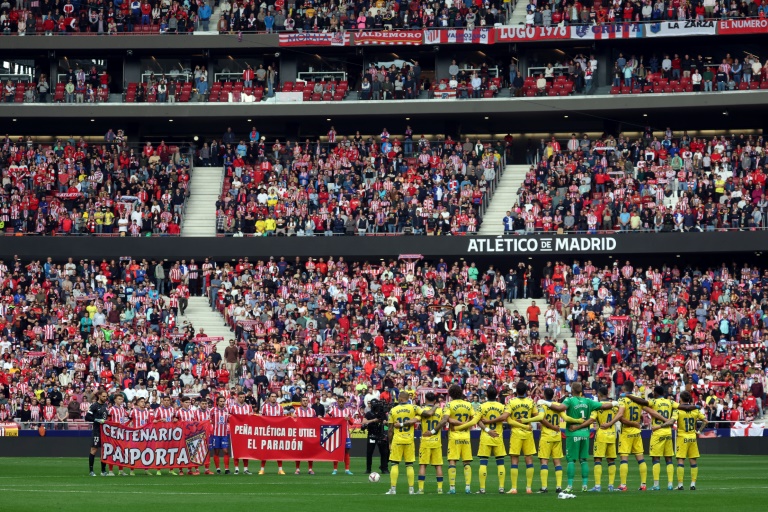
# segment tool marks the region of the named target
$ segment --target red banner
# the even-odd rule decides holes
[[[519,26],[506,26],[498,29],[496,37],[496,42],[517,42],[526,41],[547,40],[570,39],[570,34],[569,27],[541,27]]]
[[[82,193],[57,193],[56,196],[57,198],[62,199],[68,200],[75,199],[82,197]]]
[[[354,35],[354,39],[355,45],[422,45],[422,30],[396,30],[394,31],[363,31]]]
[[[279,34],[279,46],[345,46],[349,45],[349,34],[345,33],[336,33],[298,32],[296,33],[283,33]]]
[[[768,19],[752,18],[750,19],[739,19],[723,20],[719,22],[718,29],[718,34],[725,35],[751,34],[760,33],[768,33]]]
[[[102,425],[102,462],[137,469],[168,469],[197,467],[204,464],[208,456],[208,437],[211,425],[207,422],[152,423],[140,428],[130,428],[112,422]]]
[[[345,449],[348,434],[346,421],[342,419],[277,417],[231,415],[229,420],[232,456],[240,459],[261,460],[328,461],[343,461]]]

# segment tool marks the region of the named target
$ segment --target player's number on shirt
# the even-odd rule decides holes
[[[689,432],[695,430],[696,420],[693,418],[685,418],[684,421],[684,425],[686,432]]]
[[[464,423],[468,421],[469,419],[469,414],[459,413],[457,414],[456,415],[456,419],[462,423]]]
[[[557,414],[547,414],[546,417],[547,422],[548,422],[555,426],[558,426],[560,422],[560,416]]]
[[[439,422],[438,420],[426,420],[427,430],[436,430],[437,426]]]
[[[406,432],[410,431],[411,427],[411,425],[403,425],[406,422],[410,421],[410,417],[403,417],[398,419],[398,423],[399,423],[404,426],[401,426],[399,429],[400,432]]]
[[[635,422],[639,421],[639,412],[637,408],[632,407],[629,409],[630,415],[630,421]]]
[[[518,411],[514,412],[514,416],[516,420],[527,419],[528,417],[528,411],[522,410],[524,411]]]

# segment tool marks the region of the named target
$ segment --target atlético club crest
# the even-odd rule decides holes
[[[341,434],[339,425],[333,426],[324,426],[320,427],[320,443],[323,448],[332,453],[340,448],[341,442]]]

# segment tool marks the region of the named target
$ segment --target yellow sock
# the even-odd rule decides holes
[[[390,475],[391,487],[396,487],[399,474],[399,465],[393,465],[390,469]]]
[[[503,463],[499,465],[497,465],[497,472],[498,476],[499,488],[503,488],[504,486],[506,473],[506,469]]]
[[[654,483],[659,481],[660,475],[660,464],[657,462],[652,464],[652,468],[653,476]]]
[[[486,487],[487,473],[488,475],[487,465],[485,465],[481,464],[479,468],[479,477],[480,489],[485,489]]]
[[[691,482],[692,486],[697,480],[698,472],[698,466],[692,466],[691,469]]]
[[[671,485],[673,484],[674,476],[674,468],[673,464],[667,464],[666,467],[668,484]]]
[[[628,465],[626,462],[622,461],[620,465],[620,481],[621,485],[626,485],[628,473]]]
[[[454,487],[456,482],[456,470],[455,466],[450,466],[448,470],[449,483],[450,487]]]
[[[600,486],[601,484],[601,480],[603,471],[602,464],[596,463],[594,467],[594,472],[595,486]]]
[[[678,483],[679,485],[683,485],[684,479],[684,466],[682,465],[678,465],[677,470],[677,475]]]
[[[561,467],[560,466],[556,466],[555,472],[556,480],[556,488],[561,488],[562,486],[562,480],[563,472]]]
[[[408,465],[410,466],[406,466],[406,473],[407,477],[408,485],[411,489],[414,485],[414,478],[415,474],[413,466]]]
[[[424,489],[425,479],[424,481],[420,475],[418,482],[418,489],[419,491],[423,491]]]
[[[608,485],[613,487],[614,483],[616,474],[616,468],[615,464],[610,464],[608,467]]]
[[[534,468],[531,466],[526,468],[526,488],[529,489],[532,487],[534,476]]]
[[[472,470],[471,465],[465,465],[464,468],[464,477],[466,487],[471,485],[472,475]]]
[[[437,477],[437,488],[439,493],[442,493],[443,485],[443,477],[441,476],[439,477]]]
[[[548,476],[548,469],[542,468],[540,471],[541,486],[543,490],[544,489],[547,488]]]
[[[511,478],[511,489],[516,489],[517,487],[518,473],[518,469],[517,465],[512,465],[514,466],[511,466],[510,474]]]
[[[647,463],[643,462],[639,464],[640,479],[641,483],[642,484],[646,484],[647,480]]]

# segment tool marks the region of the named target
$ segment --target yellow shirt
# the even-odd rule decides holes
[[[444,409],[443,414],[455,419],[463,423],[465,423],[474,417],[474,410],[471,404],[465,400],[453,400],[448,403]],[[455,430],[455,426],[451,426],[449,433],[449,440],[466,440],[470,439],[470,434],[469,430]]]
[[[257,232],[260,233],[264,233],[266,224],[264,220],[260,219],[256,221],[255,227]]]
[[[437,426],[443,417],[443,410],[441,407],[437,407],[432,415],[428,417],[422,417],[421,426],[422,433],[421,442],[421,447],[438,448],[442,446],[441,439],[441,432],[437,430]],[[436,430],[436,434],[425,437],[424,434],[432,430]],[[424,407],[421,412],[432,408],[430,407]]]
[[[538,410],[545,420],[557,427],[566,422],[560,420],[565,417],[565,413],[560,413],[551,409],[551,408],[542,406]],[[556,431],[542,425],[541,428],[541,440],[546,441],[555,441],[561,439],[561,432],[559,427]],[[559,405],[559,402],[552,402],[553,405]]]
[[[276,228],[276,223],[275,219],[269,218],[265,221],[265,226],[266,230],[270,231],[270,230],[274,231]]]
[[[90,305],[86,307],[86,311],[88,312],[90,319],[93,319],[95,315],[95,314],[98,310],[96,306],[92,305]]]
[[[480,405],[479,411],[476,412],[473,420],[478,419],[476,421],[493,420],[501,416],[504,412],[504,405],[495,401],[490,401]],[[503,446],[503,422],[497,422],[486,426],[497,433],[498,437],[493,438],[483,430],[480,436],[480,443],[489,446]]]
[[[677,438],[694,439],[697,437],[696,430],[697,421],[706,421],[706,417],[699,408],[692,411],[685,411],[677,409],[673,414],[673,418],[675,418],[678,426],[677,433]]]
[[[537,411],[532,399],[525,397],[515,397],[506,405],[505,412],[509,413],[509,419],[523,423],[527,423],[522,420],[527,420],[536,417]],[[513,426],[511,434],[520,439],[529,439],[533,437],[533,431],[519,427]]]
[[[610,444],[615,444],[616,440],[616,434],[617,434],[615,426],[609,429],[601,429],[599,425],[612,421],[618,412],[620,407],[613,407],[612,409],[600,410],[596,410],[591,413],[590,418],[596,421],[594,425],[596,429],[596,433],[595,442],[598,442]]]
[[[653,398],[648,400],[650,407],[656,412],[665,418],[668,419],[673,417],[673,412],[678,409],[678,403],[665,398]],[[671,434],[671,427],[666,427],[656,431],[657,434]],[[655,418],[652,418],[652,426],[658,426],[665,423]]]
[[[628,398],[624,397],[619,399],[619,404],[625,407],[623,415],[623,419],[635,422],[642,422],[642,410],[640,406]],[[622,433],[628,435],[639,434],[641,429],[634,427],[629,427],[625,425],[622,425]]]
[[[393,426],[389,427],[394,429],[393,444],[412,444],[414,441],[414,425],[408,425],[400,427],[394,426],[395,423],[403,423],[415,419],[421,415],[421,409],[411,404],[399,404],[391,409],[389,419],[389,423]]]

